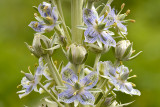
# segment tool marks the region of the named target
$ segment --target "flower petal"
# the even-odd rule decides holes
[[[93,105],[95,101],[95,99],[93,95],[89,92],[87,91],[83,91],[85,92],[81,92],[81,93],[77,95],[77,98],[81,104],[86,105]]]
[[[84,88],[88,90],[89,89],[90,89],[95,86],[98,81],[98,73],[96,72],[92,72],[90,73],[81,80],[80,79],[80,84],[86,87]]]
[[[117,24],[117,26],[122,34],[125,35],[129,34],[127,32],[127,27],[124,25],[119,21]]]
[[[32,21],[28,26],[30,27],[37,32],[42,32],[43,33],[44,32],[43,28],[45,27],[42,23],[34,21]]]
[[[45,2],[44,1],[42,5],[41,3],[38,7],[38,10],[42,17],[52,16],[51,15],[51,11],[52,7],[51,9],[51,4]],[[46,6],[46,10],[45,8]]]
[[[58,95],[58,100],[66,103],[72,103],[75,99],[76,101],[77,96],[74,95],[74,90],[70,89],[66,90]]]
[[[85,38],[85,42],[92,43],[94,43],[98,38],[98,34],[93,28],[89,27],[88,27],[86,31],[84,32]]]
[[[72,71],[72,69],[66,67],[62,69],[62,79],[67,82],[73,85],[74,85],[74,82],[75,84],[78,79],[77,75]]]
[[[85,8],[83,11],[83,17],[84,23],[88,26],[96,24],[95,23],[95,20],[99,17],[95,14],[98,14],[93,11],[93,10]]]
[[[101,35],[99,37],[100,40],[105,44],[109,46],[111,46],[115,47],[116,45],[116,41],[112,38],[110,34],[105,32],[104,30],[102,33],[101,31]]]

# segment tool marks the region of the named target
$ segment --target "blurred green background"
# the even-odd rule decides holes
[[[32,6],[39,6],[37,5],[43,1],[41,0],[0,0],[0,50],[1,48],[0,55],[0,107],[23,107],[24,104],[30,107],[36,107],[36,105],[40,100],[43,97],[37,93],[32,93],[26,97],[20,100],[16,92],[21,89],[16,88],[20,81],[23,76],[19,71],[23,70],[27,72],[27,67],[30,66],[34,70],[34,65],[37,61],[37,59],[30,55],[30,53],[26,47],[24,42],[32,43],[33,35],[35,33],[32,29],[27,26],[31,21],[35,20],[33,16],[34,12],[35,12]],[[129,8],[131,12],[128,18],[136,19],[136,23],[128,23],[128,30],[129,34],[128,37],[134,44],[134,48],[137,52],[142,50],[143,52],[139,57],[134,60],[125,63],[128,67],[133,69],[133,74],[137,74],[138,77],[131,80],[138,86],[136,88],[140,90],[142,94],[140,97],[136,96],[131,97],[131,96],[120,93],[118,93],[117,100],[123,103],[128,102],[135,100],[135,102],[129,107],[160,107],[159,98],[160,100],[160,67],[159,69],[160,63],[160,0],[114,0],[112,6],[119,10],[122,3],[125,2],[126,6],[125,7],[124,12]],[[63,9],[64,11],[64,15],[66,19],[66,24],[70,27],[70,0],[62,0]],[[93,64],[93,60],[94,54],[91,54],[87,61],[88,64]],[[114,55],[106,54],[102,56],[101,60],[106,60]],[[65,60],[62,54],[56,54],[60,60]],[[107,0],[102,1],[106,2]]]

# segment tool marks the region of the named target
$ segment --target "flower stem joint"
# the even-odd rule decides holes
[[[86,61],[88,54],[86,50],[83,46],[74,44],[71,44],[67,52],[67,56],[69,61],[74,64],[78,65],[82,64]]]

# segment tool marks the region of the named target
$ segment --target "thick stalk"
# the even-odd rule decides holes
[[[83,34],[82,30],[77,28],[78,25],[83,25],[82,20],[82,12],[83,0],[71,0],[71,27],[72,39],[72,43],[74,43],[81,44],[82,40],[82,32]]]
[[[101,57],[101,54],[97,54],[95,60],[94,66],[93,70],[96,71],[97,65]]]
[[[56,82],[57,85],[62,86],[63,86],[63,83],[61,78],[59,74],[57,69],[54,64],[53,65],[48,54],[46,55],[43,56],[43,57],[46,62],[51,73],[53,77]]]
[[[52,99],[57,103],[59,107],[63,107],[63,105],[50,93],[49,90],[47,90],[41,83],[37,84],[45,91],[49,94]]]

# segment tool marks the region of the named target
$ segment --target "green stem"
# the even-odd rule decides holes
[[[37,84],[45,91],[49,94],[52,99],[60,106],[58,107],[63,107],[63,105],[50,93],[41,83]]]
[[[68,45],[72,44],[71,43],[71,39],[69,33],[67,29],[67,27],[64,20],[62,8],[60,0],[53,0],[53,3],[57,5],[54,5],[57,7],[59,15],[60,20],[62,21],[62,25],[65,35],[66,36]]]
[[[95,71],[97,67],[97,65],[101,57],[101,54],[97,54],[95,60],[94,66],[93,70]]]
[[[56,82],[57,85],[62,86],[63,86],[63,83],[58,71],[55,65],[52,63],[48,54],[44,55],[43,57],[46,62],[51,73],[53,77]]]
[[[108,80],[107,79],[103,80],[101,80],[105,82],[99,82],[101,83],[96,86],[101,89],[102,88],[105,86]],[[97,93],[95,96],[96,101],[97,99],[100,94],[101,93]]]
[[[105,13],[107,8],[108,8],[108,3],[109,5],[114,1],[112,0],[108,0],[108,1],[105,6],[102,10],[99,16],[101,16]]]
[[[105,99],[109,94],[115,87],[116,86],[112,86],[107,92],[104,96],[103,94],[103,99]],[[105,101],[101,100],[97,103],[96,107],[101,107],[101,104]]]
[[[82,37],[83,31],[82,30],[77,28],[78,25],[83,25],[82,18],[82,12],[83,0],[71,0],[71,21],[72,19],[71,27],[72,31],[71,29],[72,39],[72,43],[74,43],[81,44],[82,42]]]

